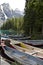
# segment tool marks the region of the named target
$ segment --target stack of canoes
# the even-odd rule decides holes
[[[13,48],[14,49],[16,49],[20,51],[31,55],[37,57],[41,59],[43,59],[43,49],[37,48],[23,43],[15,41],[16,42],[13,41],[12,43],[13,43],[14,42],[14,44],[11,44],[11,43],[9,44],[6,45],[9,46]],[[1,45],[5,46],[4,42],[3,44],[2,42]]]
[[[2,44],[2,49],[3,49],[5,54],[12,59],[15,60],[20,63],[24,65],[43,65],[43,59],[42,61],[43,57],[43,50],[35,47],[33,47],[29,45],[22,43],[18,43],[14,44],[16,43],[12,44],[14,45],[10,44],[13,48],[9,47],[5,45],[4,46],[2,42],[1,46]],[[40,58],[41,58],[41,59],[40,60]]]
[[[15,44],[11,44],[11,45],[20,51],[31,55],[37,57],[41,59],[43,59],[43,49],[37,48],[23,43],[17,43]]]
[[[11,48],[7,46],[3,46],[5,47],[2,46],[2,47],[4,51],[5,54],[12,59],[15,60],[20,63],[24,65],[43,65],[43,60],[40,59],[32,56],[32,55],[27,54],[19,51],[15,49]]]

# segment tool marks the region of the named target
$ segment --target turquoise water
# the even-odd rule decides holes
[[[16,31],[12,31],[6,30],[0,30],[0,34],[5,34],[10,35],[14,34],[15,36],[17,34]]]

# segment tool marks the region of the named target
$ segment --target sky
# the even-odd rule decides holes
[[[3,3],[9,3],[11,8],[14,10],[17,8],[21,11],[24,11],[25,4],[25,0],[0,0],[0,5]]]

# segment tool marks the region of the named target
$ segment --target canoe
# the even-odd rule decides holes
[[[29,37],[22,37],[24,38],[20,37],[16,38],[16,37],[13,39],[18,40],[27,40],[31,38]]]
[[[25,49],[15,46],[16,48],[17,49],[22,52],[29,54],[35,57],[39,58],[43,60],[43,53],[35,51],[36,50],[29,50]]]
[[[9,37],[5,35],[6,36],[2,35],[1,36],[1,40],[9,40]]]
[[[24,65],[43,65],[43,61],[42,60],[37,58],[25,53],[19,51],[15,49],[13,49],[7,46],[3,46],[5,47],[2,47],[4,51],[4,53],[12,59],[15,60],[20,63]]]
[[[43,49],[36,47],[25,44],[26,43],[18,42],[20,43],[13,44],[11,45],[16,45],[20,47],[32,50],[43,52]]]
[[[34,46],[43,46],[43,40],[18,40],[26,44]]]
[[[17,40],[27,40],[31,38],[31,36],[26,37],[28,36],[21,36],[15,35],[17,36],[8,36],[11,38]]]
[[[11,44],[14,48],[15,46],[14,45],[24,48],[31,50],[40,51],[38,52],[43,52],[43,49],[36,47],[26,44],[22,42],[10,39],[11,41],[10,45]]]
[[[37,57],[41,59],[43,59],[43,49],[38,48],[28,45],[27,45],[23,43],[22,43],[20,47],[20,42],[18,46],[17,44],[15,45],[11,45],[20,51],[31,55]]]

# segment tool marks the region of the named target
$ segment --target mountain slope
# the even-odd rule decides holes
[[[4,21],[8,18],[16,17],[20,17],[24,15],[23,12],[22,12],[18,9],[12,10],[9,4],[8,3],[4,3],[0,5],[0,21]]]

